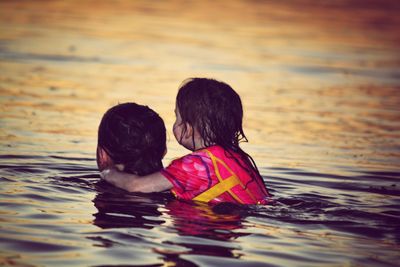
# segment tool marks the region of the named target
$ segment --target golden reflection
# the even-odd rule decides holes
[[[94,151],[97,125],[105,109],[119,102],[133,101],[152,106],[165,120],[169,130],[172,126],[174,101],[178,85],[189,76],[213,76],[229,83],[241,94],[245,108],[245,129],[252,144],[250,154],[257,154],[256,161],[268,162],[268,166],[303,165],[310,167],[336,161],[352,166],[361,166],[360,159],[342,156],[352,149],[355,155],[363,154],[362,167],[387,168],[399,161],[397,153],[385,152],[391,147],[398,147],[400,107],[398,71],[400,60],[397,51],[399,47],[399,17],[386,1],[376,6],[358,6],[345,1],[315,4],[305,0],[297,0],[289,3],[269,2],[221,1],[217,3],[205,1],[183,5],[181,1],[152,3],[137,1],[102,2],[92,6],[91,2],[67,1],[51,1],[38,5],[32,2],[2,2],[0,10],[0,61],[1,143],[5,150],[10,143],[20,144],[32,142],[46,142],[46,134],[63,137],[65,147],[78,136],[82,138],[79,146],[84,152]],[[177,156],[183,151],[171,137],[168,159]],[[311,148],[316,145],[323,151],[329,151],[329,156]],[[56,151],[64,149],[52,145],[48,145],[48,150]],[[259,153],[258,147],[269,153]],[[373,155],[379,155],[380,160],[376,160]]]
[[[165,163],[188,152],[178,145],[171,131],[174,120],[174,100],[181,80],[195,76],[213,77],[229,83],[241,96],[244,106],[244,129],[251,143],[242,145],[254,158],[263,175],[271,175],[271,167],[306,169],[317,173],[342,174],[371,171],[398,171],[400,164],[400,30],[399,6],[396,1],[320,1],[302,0],[280,1],[130,1],[126,0],[102,1],[55,0],[51,1],[0,1],[0,154],[33,156],[63,155],[95,159],[97,128],[103,112],[115,104],[130,101],[148,105],[162,116],[169,132],[168,151]],[[156,243],[150,246],[166,265],[194,264],[179,258],[179,254],[221,255],[240,260],[265,260],[265,251],[286,251],[290,243],[294,253],[318,245],[334,254],[364,253],[376,245],[385,258],[400,250],[393,242],[342,235],[338,232],[294,230],[285,225],[279,227],[266,225],[240,213],[221,213],[205,206],[163,200],[157,203],[146,197],[131,196],[127,199],[101,192],[96,195],[85,193],[83,202],[92,197],[95,207],[76,204],[76,199],[54,202],[23,195],[32,192],[16,179],[11,187],[3,187],[2,193],[9,197],[4,202],[21,207],[18,212],[2,211],[0,220],[11,234],[2,233],[2,237],[16,240],[17,246],[25,234],[33,242],[65,245],[78,248],[85,253],[59,251],[45,254],[50,263],[73,260],[79,265],[89,259],[92,265],[111,255],[92,249],[93,241],[86,237],[104,229],[130,227],[130,231],[146,232],[152,241],[182,241],[175,250],[173,245]],[[43,253],[36,255],[29,251],[22,254],[11,251],[0,254],[0,265],[26,265],[43,262]],[[378,214],[393,203],[395,195],[381,199],[381,194],[362,194],[356,191],[358,201],[374,205]],[[33,224],[41,224],[41,214],[49,215],[48,223],[62,227],[69,223],[67,231],[71,239],[61,241],[47,228],[34,227],[36,233],[30,233]],[[186,236],[240,246],[221,246],[217,252],[213,246],[193,247],[183,241]],[[318,188],[320,195],[336,196],[339,189],[322,187]],[[70,234],[76,228],[86,234],[83,239]],[[18,158],[9,158],[7,164],[22,164]],[[302,193],[305,187],[291,189],[290,194]],[[263,235],[263,242],[258,242],[256,233]],[[346,200],[336,198],[337,203],[344,205]],[[307,182],[315,178],[299,176]],[[266,236],[278,237],[275,243]],[[364,251],[356,244],[369,246]],[[319,181],[331,181],[327,178],[318,177]],[[48,197],[56,197],[56,193],[47,193]],[[107,236],[106,231],[98,235]]]
[[[119,102],[132,101],[149,105],[161,115],[166,122],[170,138],[168,160],[186,152],[174,141],[171,130],[174,119],[173,110],[177,87],[183,79],[193,76],[206,76],[218,78],[231,84],[241,95],[245,109],[245,130],[250,140],[249,152],[261,166],[303,166],[309,168],[322,168],[335,162],[339,165],[376,169],[393,169],[393,162],[399,162],[398,144],[400,128],[399,122],[400,117],[399,70],[400,19],[392,2],[361,4],[349,1],[325,2],[317,3],[306,0],[294,0],[287,2],[241,1],[195,2],[171,1],[148,4],[144,1],[104,1],[97,3],[73,1],[48,1],[41,3],[4,1],[0,3],[0,143],[2,150],[26,151],[42,145],[44,151],[62,151],[73,146],[85,152],[94,154],[97,126],[103,112]]]

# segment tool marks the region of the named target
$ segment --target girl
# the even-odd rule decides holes
[[[201,78],[187,79],[180,88],[176,100],[176,121],[173,127],[174,136],[181,145],[194,152],[175,160],[166,168],[158,172],[141,177],[111,169],[102,172],[102,178],[118,187],[133,192],[158,192],[170,189],[178,199],[201,201],[213,204],[221,202],[230,202],[244,204],[265,204],[268,193],[261,176],[252,158],[238,146],[241,140],[248,142],[242,128],[243,110],[239,95],[227,84],[213,79]]]

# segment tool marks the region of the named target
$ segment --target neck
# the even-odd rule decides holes
[[[200,135],[195,135],[194,140],[194,148],[193,146],[192,151],[200,150],[206,148],[207,146],[205,144],[204,140],[200,137],[198,136]]]
[[[195,148],[191,150],[194,151],[199,150],[209,147],[216,145],[215,143],[212,143],[208,145],[205,145],[205,143],[203,139],[201,138],[196,139],[196,137],[194,141],[195,145]]]

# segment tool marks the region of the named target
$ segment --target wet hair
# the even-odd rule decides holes
[[[242,150],[239,145],[240,142],[248,142],[242,127],[243,115],[243,109],[240,97],[233,89],[232,87],[225,83],[214,79],[204,78],[191,78],[184,81],[180,87],[178,93],[176,100],[176,104],[182,120],[183,129],[181,138],[187,130],[186,122],[198,131],[206,147],[213,145],[218,145],[224,148],[226,155],[233,159],[253,177],[249,182],[256,181],[260,186],[266,190],[264,182],[252,157]],[[242,163],[234,156],[232,152],[238,153],[243,163]],[[192,134],[192,142],[195,151],[194,133]]]
[[[163,168],[162,161],[163,156],[166,149],[166,129],[163,121],[159,115],[147,106],[140,105],[133,103],[123,103],[110,108],[104,115],[99,126],[98,133],[98,146],[104,149],[115,164],[123,164],[125,172],[133,173],[141,176],[156,172]]]

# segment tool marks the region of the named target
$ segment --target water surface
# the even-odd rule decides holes
[[[175,1],[161,2],[133,1],[73,1],[0,1],[0,265],[43,266],[323,266],[396,266],[399,258],[400,244],[400,108],[399,1],[310,1],[304,0],[278,1]],[[171,130],[174,119],[174,101],[180,81],[193,76],[213,77],[229,83],[241,96],[245,110],[244,128],[250,142],[242,145],[254,158],[275,200],[274,204],[265,207],[209,206],[177,201],[168,194],[128,194],[100,181],[95,161],[97,127],[104,111],[117,103],[132,101],[149,105],[161,115],[169,130],[168,153],[163,163],[187,153],[174,139]]]

